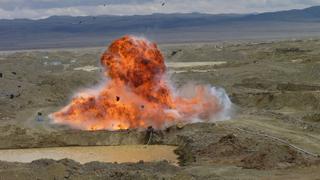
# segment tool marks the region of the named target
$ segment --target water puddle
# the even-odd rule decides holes
[[[28,163],[38,159],[51,159],[58,160],[66,158],[72,159],[81,163],[85,163],[94,161],[107,162],[116,162],[120,163],[129,162],[136,162],[140,161],[149,162],[166,160],[171,163],[176,165],[178,164],[177,155],[173,151],[177,148],[176,146],[156,145],[130,145],[126,146],[107,146],[73,147],[42,148],[0,150],[0,161],[19,162]]]

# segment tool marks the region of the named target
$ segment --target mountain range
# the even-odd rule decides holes
[[[259,14],[219,14],[215,15],[211,14],[192,13],[186,14],[159,14],[145,15],[123,16],[87,16],[83,17],[61,16],[53,16],[45,19],[35,20],[26,19],[0,20],[0,50],[32,49],[37,48],[53,48],[76,47],[102,46],[107,44],[113,39],[126,34],[132,34],[140,36],[144,36],[160,43],[173,43],[192,42],[225,41],[248,40],[290,38],[320,37],[320,6],[315,6],[305,9],[263,13]]]

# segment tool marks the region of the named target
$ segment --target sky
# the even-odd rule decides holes
[[[320,0],[0,0],[0,19],[13,19],[17,18],[40,19],[46,18],[50,16],[59,15],[84,16],[111,15],[141,15],[157,13],[189,13],[194,12],[214,14],[227,13],[239,13],[243,14],[248,13],[256,13],[294,9],[300,9],[316,5],[320,5]]]

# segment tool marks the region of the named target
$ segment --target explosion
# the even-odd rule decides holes
[[[213,117],[217,116],[229,108],[231,102],[225,94],[215,88],[211,88],[207,86],[195,86],[195,95],[191,98],[181,97],[169,86],[169,82],[166,79],[166,68],[163,56],[155,43],[152,43],[144,39],[131,36],[125,36],[113,42],[105,53],[101,56],[101,63],[105,70],[104,74],[108,79],[99,90],[90,90],[79,93],[74,97],[71,103],[58,112],[51,114],[54,123],[65,124],[69,125],[73,127],[88,130],[101,130],[103,129],[114,130],[134,128],[146,128],[150,126],[159,129],[179,122],[186,123],[197,121],[208,121]],[[224,100],[227,99],[227,104]]]

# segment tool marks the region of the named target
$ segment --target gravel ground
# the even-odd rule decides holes
[[[320,176],[319,160],[316,156],[320,153],[320,127],[319,123],[320,97],[320,40],[299,40],[278,42],[233,44],[194,44],[162,45],[161,48],[169,65],[168,77],[173,80],[175,87],[179,87],[190,81],[224,87],[234,103],[235,112],[232,120],[208,124],[202,123],[186,125],[182,128],[172,127],[158,131],[151,144],[174,145],[179,147],[175,152],[179,155],[180,166],[175,166],[167,162],[145,162],[117,164],[113,163],[93,162],[81,164],[70,159],[56,161],[43,159],[28,163],[0,162],[0,179],[143,179],[310,179]],[[98,65],[103,48],[48,50],[4,53],[0,53],[0,149],[17,148],[113,145],[128,145],[145,144],[146,132],[135,129],[115,132],[103,131],[87,131],[73,130],[68,127],[51,124],[48,115],[68,103],[73,93],[82,89],[99,84],[101,72]],[[40,112],[43,119],[42,123],[37,121]]]

